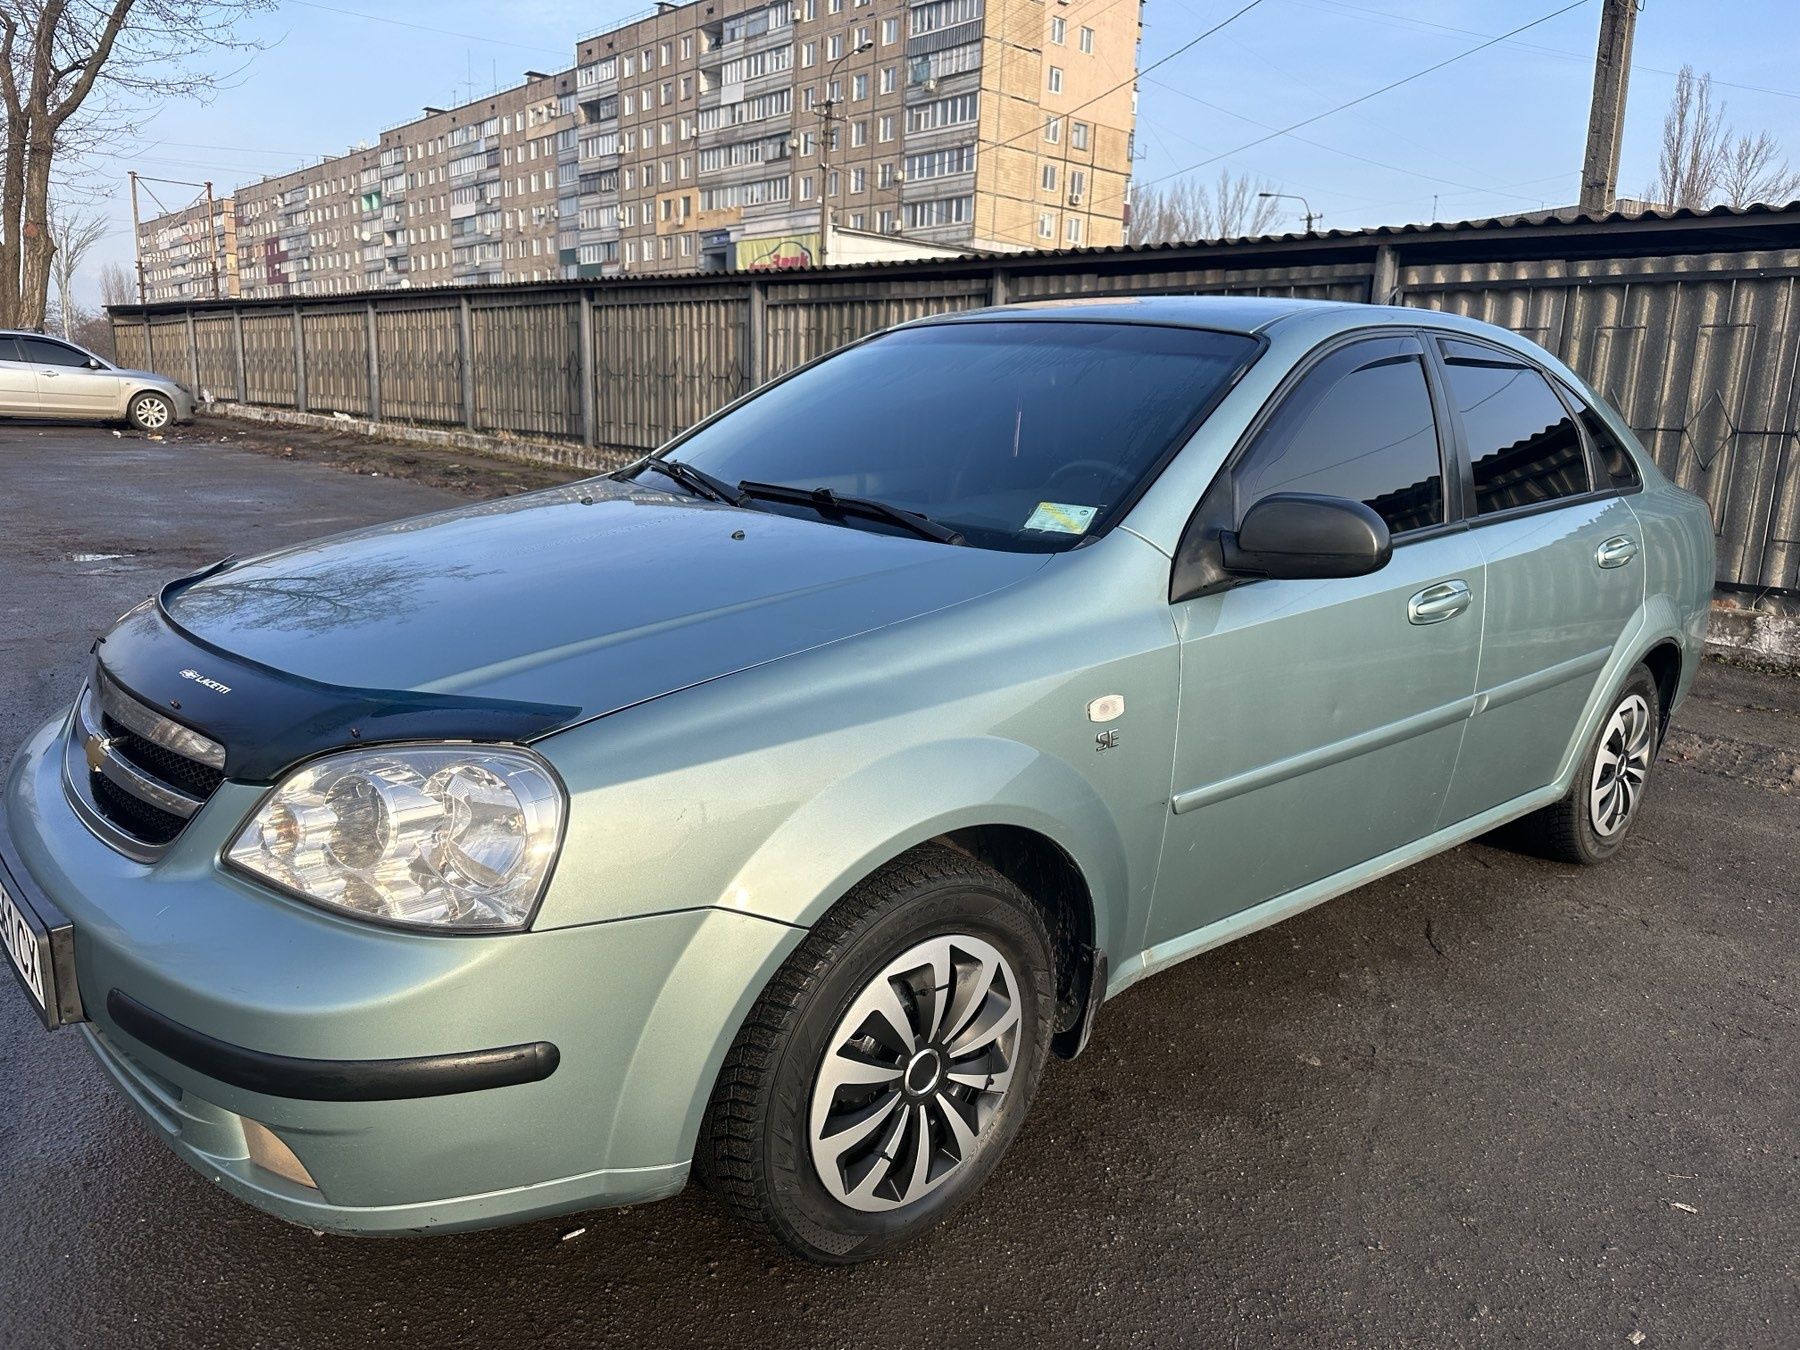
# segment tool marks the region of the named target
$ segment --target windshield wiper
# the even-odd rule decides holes
[[[807,488],[783,484],[745,480],[736,485],[741,496],[813,507],[823,512],[859,515],[897,525],[921,537],[948,544],[960,545],[965,542],[963,534],[920,513],[899,508],[873,498],[841,495],[826,487]]]
[[[697,495],[708,499],[733,505],[742,505],[744,493],[717,477],[679,460],[651,456],[640,462],[640,466],[657,469]]]

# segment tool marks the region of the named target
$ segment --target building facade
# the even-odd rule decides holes
[[[234,294],[250,297],[343,293],[381,288],[714,270],[751,270],[966,250],[1013,250],[1122,243],[1131,169],[1140,0],[1091,6],[1079,0],[780,0],[736,7],[718,0],[672,5],[576,42],[573,66],[452,109],[433,109],[381,133],[378,142],[236,192]],[[149,269],[163,268],[154,220],[139,235]]]
[[[137,229],[137,253],[141,266],[138,281],[142,298],[149,302],[239,296],[238,218],[233,197],[214,198],[209,223],[207,203],[202,199],[180,210],[140,223]]]

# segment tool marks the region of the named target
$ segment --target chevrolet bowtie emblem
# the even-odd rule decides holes
[[[112,743],[109,738],[98,733],[90,733],[86,738],[84,745],[86,762],[90,771],[94,773],[102,772],[108,750]]]

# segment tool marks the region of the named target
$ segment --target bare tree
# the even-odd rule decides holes
[[[98,279],[102,305],[107,307],[136,303],[136,288],[131,271],[125,264],[115,261],[108,261],[101,265],[98,272]]]
[[[1130,223],[1130,241],[1137,244],[1233,238],[1267,233],[1281,214],[1276,201],[1257,195],[1271,189],[1268,183],[1223,169],[1215,183],[1204,183],[1192,177],[1180,178],[1160,188],[1149,188],[1133,195]]]
[[[1683,66],[1664,117],[1657,178],[1645,195],[1663,207],[1700,209],[1723,202],[1738,208],[1756,202],[1786,202],[1800,192],[1800,175],[1794,172],[1769,133],[1735,134],[1727,122],[1725,104],[1713,97],[1711,75],[1695,76],[1692,66]]]
[[[6,0],[0,7],[0,117],[3,123],[4,159],[0,167],[0,326],[36,326],[44,316],[57,244],[49,221],[49,200],[55,172],[106,144],[109,138],[131,132],[133,111],[146,101],[204,97],[217,87],[218,75],[198,64],[245,46],[234,37],[236,21],[248,12],[269,8],[273,0]]]
[[[74,328],[80,319],[74,293],[75,279],[87,257],[107,232],[107,223],[102,216],[57,203],[50,208],[50,235],[54,250],[50,266],[61,330],[65,337],[72,337]]]
[[[1728,148],[1722,163],[1717,195],[1727,204],[1740,208],[1758,202],[1786,204],[1800,196],[1800,173],[1796,173],[1781,154],[1778,146],[1766,132],[1738,135]]]

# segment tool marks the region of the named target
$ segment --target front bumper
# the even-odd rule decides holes
[[[266,891],[219,868],[217,850],[262,792],[227,782],[155,864],[132,863],[88,834],[62,796],[57,723],[21,748],[6,788],[4,826],[18,871],[73,924],[75,975],[88,1020],[80,1030],[113,1080],[175,1152],[204,1175],[256,1206],[316,1229],[360,1233],[463,1229],[601,1205],[657,1199],[681,1189],[717,1067],[756,995],[803,935],[799,929],[738,913],[706,908],[569,928],[470,938],[406,933],[356,923]],[[554,1046],[551,1069],[430,1096],[351,1091],[297,1092],[291,1078],[245,1076],[244,1065],[454,1063],[475,1052]],[[251,1160],[257,1126],[271,1130],[316,1183],[305,1187]],[[210,1063],[131,1012],[134,1007],[237,1056]],[[542,1070],[545,1051],[524,1058]]]

